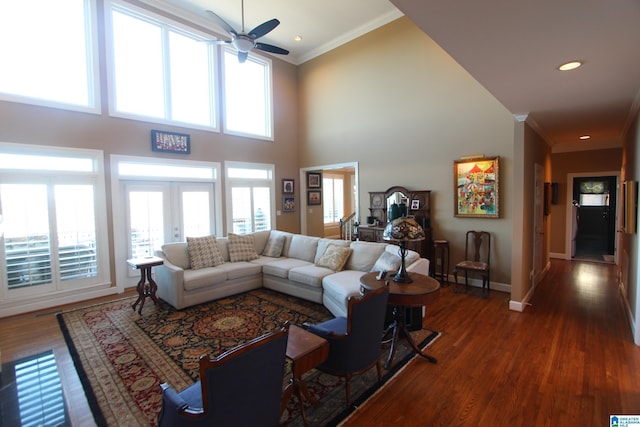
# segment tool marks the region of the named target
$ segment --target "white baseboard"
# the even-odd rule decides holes
[[[511,284],[505,284],[491,281],[490,286],[491,290],[501,291],[502,292],[511,293]],[[482,288],[482,280],[475,278],[469,278],[469,285],[473,287]],[[455,279],[452,275],[448,275],[448,280],[452,287],[455,283]],[[464,281],[464,276],[461,277],[459,276],[460,283],[458,283],[458,286],[465,286]]]
[[[549,255],[550,258],[558,259],[569,260],[571,259],[571,257],[564,253],[556,253],[550,252]]]
[[[0,304],[0,318],[51,308],[63,305],[87,300],[104,296],[118,294],[116,287],[109,286],[82,292],[77,291],[74,293],[65,292],[58,295],[48,295],[44,298],[33,297],[30,299],[10,300]]]

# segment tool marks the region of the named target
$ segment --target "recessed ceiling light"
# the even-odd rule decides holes
[[[578,138],[581,140],[587,140],[591,138],[591,136],[589,135],[583,135]]]
[[[294,40],[299,42],[300,40],[301,42],[302,38],[300,35],[296,35],[294,38]]]
[[[563,71],[567,71],[575,69],[583,65],[583,61],[573,61],[562,64],[558,68],[558,70]]]

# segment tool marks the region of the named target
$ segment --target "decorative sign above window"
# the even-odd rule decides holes
[[[172,133],[154,130],[152,130],[151,133],[152,150],[159,152],[167,152],[185,154],[190,154],[190,134]]]

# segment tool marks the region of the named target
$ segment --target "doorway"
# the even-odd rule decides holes
[[[580,176],[574,176],[572,180],[571,202],[570,206],[572,218],[572,259],[615,263],[618,183],[618,176],[604,175]]]
[[[307,172],[317,172],[329,175],[338,173],[348,178],[348,192],[345,184],[345,194],[350,195],[345,200],[345,209],[350,213],[355,211],[356,215],[355,218],[359,219],[358,176],[358,161],[338,164],[317,166],[304,168],[300,169],[301,192],[302,192],[300,213],[301,223],[301,233],[312,236],[325,237],[327,232],[325,225],[325,208],[324,201],[326,194],[321,194],[321,205],[316,207],[308,205],[308,195],[306,194],[308,189],[307,176]],[[339,235],[339,228],[338,226],[333,234]]]

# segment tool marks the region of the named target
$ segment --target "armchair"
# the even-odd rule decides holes
[[[176,426],[275,426],[279,423],[283,381],[285,370],[285,358],[289,325],[287,321],[279,330],[257,338],[224,353],[213,359],[205,355],[200,358],[200,380],[179,393],[165,383],[161,385],[162,391],[162,407],[158,420],[159,427]]]
[[[346,381],[346,397],[347,405],[351,405],[350,394],[352,376],[365,372],[375,364],[377,368],[378,381],[381,380],[382,365],[380,361],[381,347],[388,296],[388,288],[382,287],[359,296],[349,296],[348,301],[348,310],[347,317],[337,317],[317,325],[305,324],[304,326],[311,332],[324,338],[329,341],[329,355],[327,360],[316,368],[330,374],[345,377]]]

